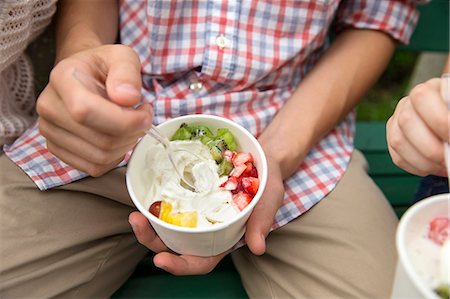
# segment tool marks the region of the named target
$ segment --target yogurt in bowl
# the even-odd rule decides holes
[[[450,248],[444,243],[448,243],[448,221],[442,225],[441,220],[448,220],[450,209],[450,194],[442,194],[427,198],[417,203],[407,210],[401,219],[397,229],[396,240],[396,244],[398,255],[398,260],[392,296],[392,298],[420,298],[437,299],[444,298],[439,295],[441,288],[449,285],[449,264]]]
[[[208,115],[190,115],[172,119],[157,127],[167,137],[175,137],[171,144],[178,169],[184,172],[186,176],[191,176],[197,190],[191,190],[183,185],[169,161],[163,147],[149,136],[145,136],[136,147],[128,165],[126,179],[129,193],[136,207],[146,216],[161,239],[169,248],[177,253],[202,256],[212,256],[226,251],[239,241],[245,231],[245,224],[253,209],[261,197],[267,180],[267,162],[263,151],[257,140],[244,128],[225,118]],[[212,139],[202,138],[186,139],[180,130],[183,124],[192,127],[207,127],[213,134]],[[215,148],[217,140],[225,140],[231,149],[220,148],[221,156],[219,157]],[[234,145],[227,135],[218,138],[214,138],[227,132],[234,138]]]

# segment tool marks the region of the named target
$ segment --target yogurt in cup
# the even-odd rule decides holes
[[[450,255],[450,252],[444,253],[449,247],[440,246],[434,242],[429,237],[430,223],[435,219],[439,217],[449,217],[450,194],[441,194],[424,199],[408,209],[401,219],[396,234],[396,245],[398,256],[398,260],[391,299],[404,298],[417,298],[438,299],[442,298],[436,293],[436,289],[441,280],[441,271],[449,268],[448,261],[442,257]],[[448,279],[448,270],[447,272],[447,281]]]
[[[144,136],[136,147],[128,164],[126,179],[127,186],[131,199],[140,212],[146,216],[158,235],[168,248],[180,254],[203,256],[211,256],[219,254],[229,249],[241,239],[245,231],[245,224],[253,209],[261,197],[265,187],[268,175],[266,158],[262,149],[255,137],[244,128],[237,124],[225,118],[211,115],[190,115],[170,119],[157,127],[166,136],[172,136],[183,122],[189,125],[203,125],[214,131],[220,128],[226,128],[231,132],[238,144],[238,151],[250,153],[253,157],[253,162],[258,172],[259,184],[258,190],[249,204],[233,218],[228,221],[205,227],[186,227],[178,226],[165,222],[149,212],[149,203],[146,197],[153,183],[148,175],[149,159],[149,150],[157,143],[151,136]]]

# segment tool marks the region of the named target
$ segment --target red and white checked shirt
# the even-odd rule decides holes
[[[276,0],[244,0],[202,0],[166,1],[122,0],[120,7],[121,42],[131,47],[138,53],[142,63],[143,89],[144,99],[153,103],[155,124],[180,115],[204,113],[224,116],[240,124],[257,136],[263,131],[326,49],[329,29],[339,31],[348,27],[371,29],[384,31],[396,40],[407,42],[418,16],[412,0]],[[302,214],[328,194],[335,186],[347,167],[353,147],[354,113],[350,114],[318,144],[313,148],[295,174],[285,181],[286,192],[283,205],[278,211],[273,229],[281,226]],[[69,183],[87,175],[67,165],[47,151],[44,139],[35,126],[24,133],[14,144],[5,147],[5,154],[27,173],[41,190]]]

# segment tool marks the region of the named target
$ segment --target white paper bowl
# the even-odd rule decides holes
[[[180,254],[203,256],[211,256],[219,254],[229,249],[239,241],[245,232],[245,224],[253,209],[260,199],[265,187],[268,174],[266,157],[260,145],[254,136],[241,126],[225,118],[209,115],[189,115],[171,119],[157,126],[163,134],[170,137],[183,123],[208,126],[214,133],[219,128],[228,128],[235,138],[238,144],[238,151],[252,153],[260,182],[258,191],[248,206],[238,214],[236,218],[230,222],[217,224],[207,228],[191,228],[176,226],[161,220],[148,211],[148,207],[144,207],[143,200],[151,183],[142,173],[146,167],[146,152],[150,145],[157,142],[150,136],[144,136],[135,149],[128,164],[126,176],[127,188],[133,202],[140,212],[147,217],[158,235],[168,248]]]
[[[416,298],[441,299],[433,290],[430,281],[430,272],[438,275],[439,267],[437,260],[439,257],[439,247],[434,245],[431,240],[426,239],[427,233],[430,221],[439,216],[449,216],[450,194],[441,194],[424,199],[414,205],[405,212],[399,223],[396,234],[396,246],[398,255],[398,259],[392,295],[391,299],[404,298]],[[414,256],[418,255],[422,256],[418,263]]]

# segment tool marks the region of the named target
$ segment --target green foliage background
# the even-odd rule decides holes
[[[411,75],[418,56],[417,52],[403,51],[396,51],[393,56],[387,68],[377,82],[368,92],[357,107],[357,119],[361,121],[386,121],[392,114],[398,101],[407,94],[407,90]]]

